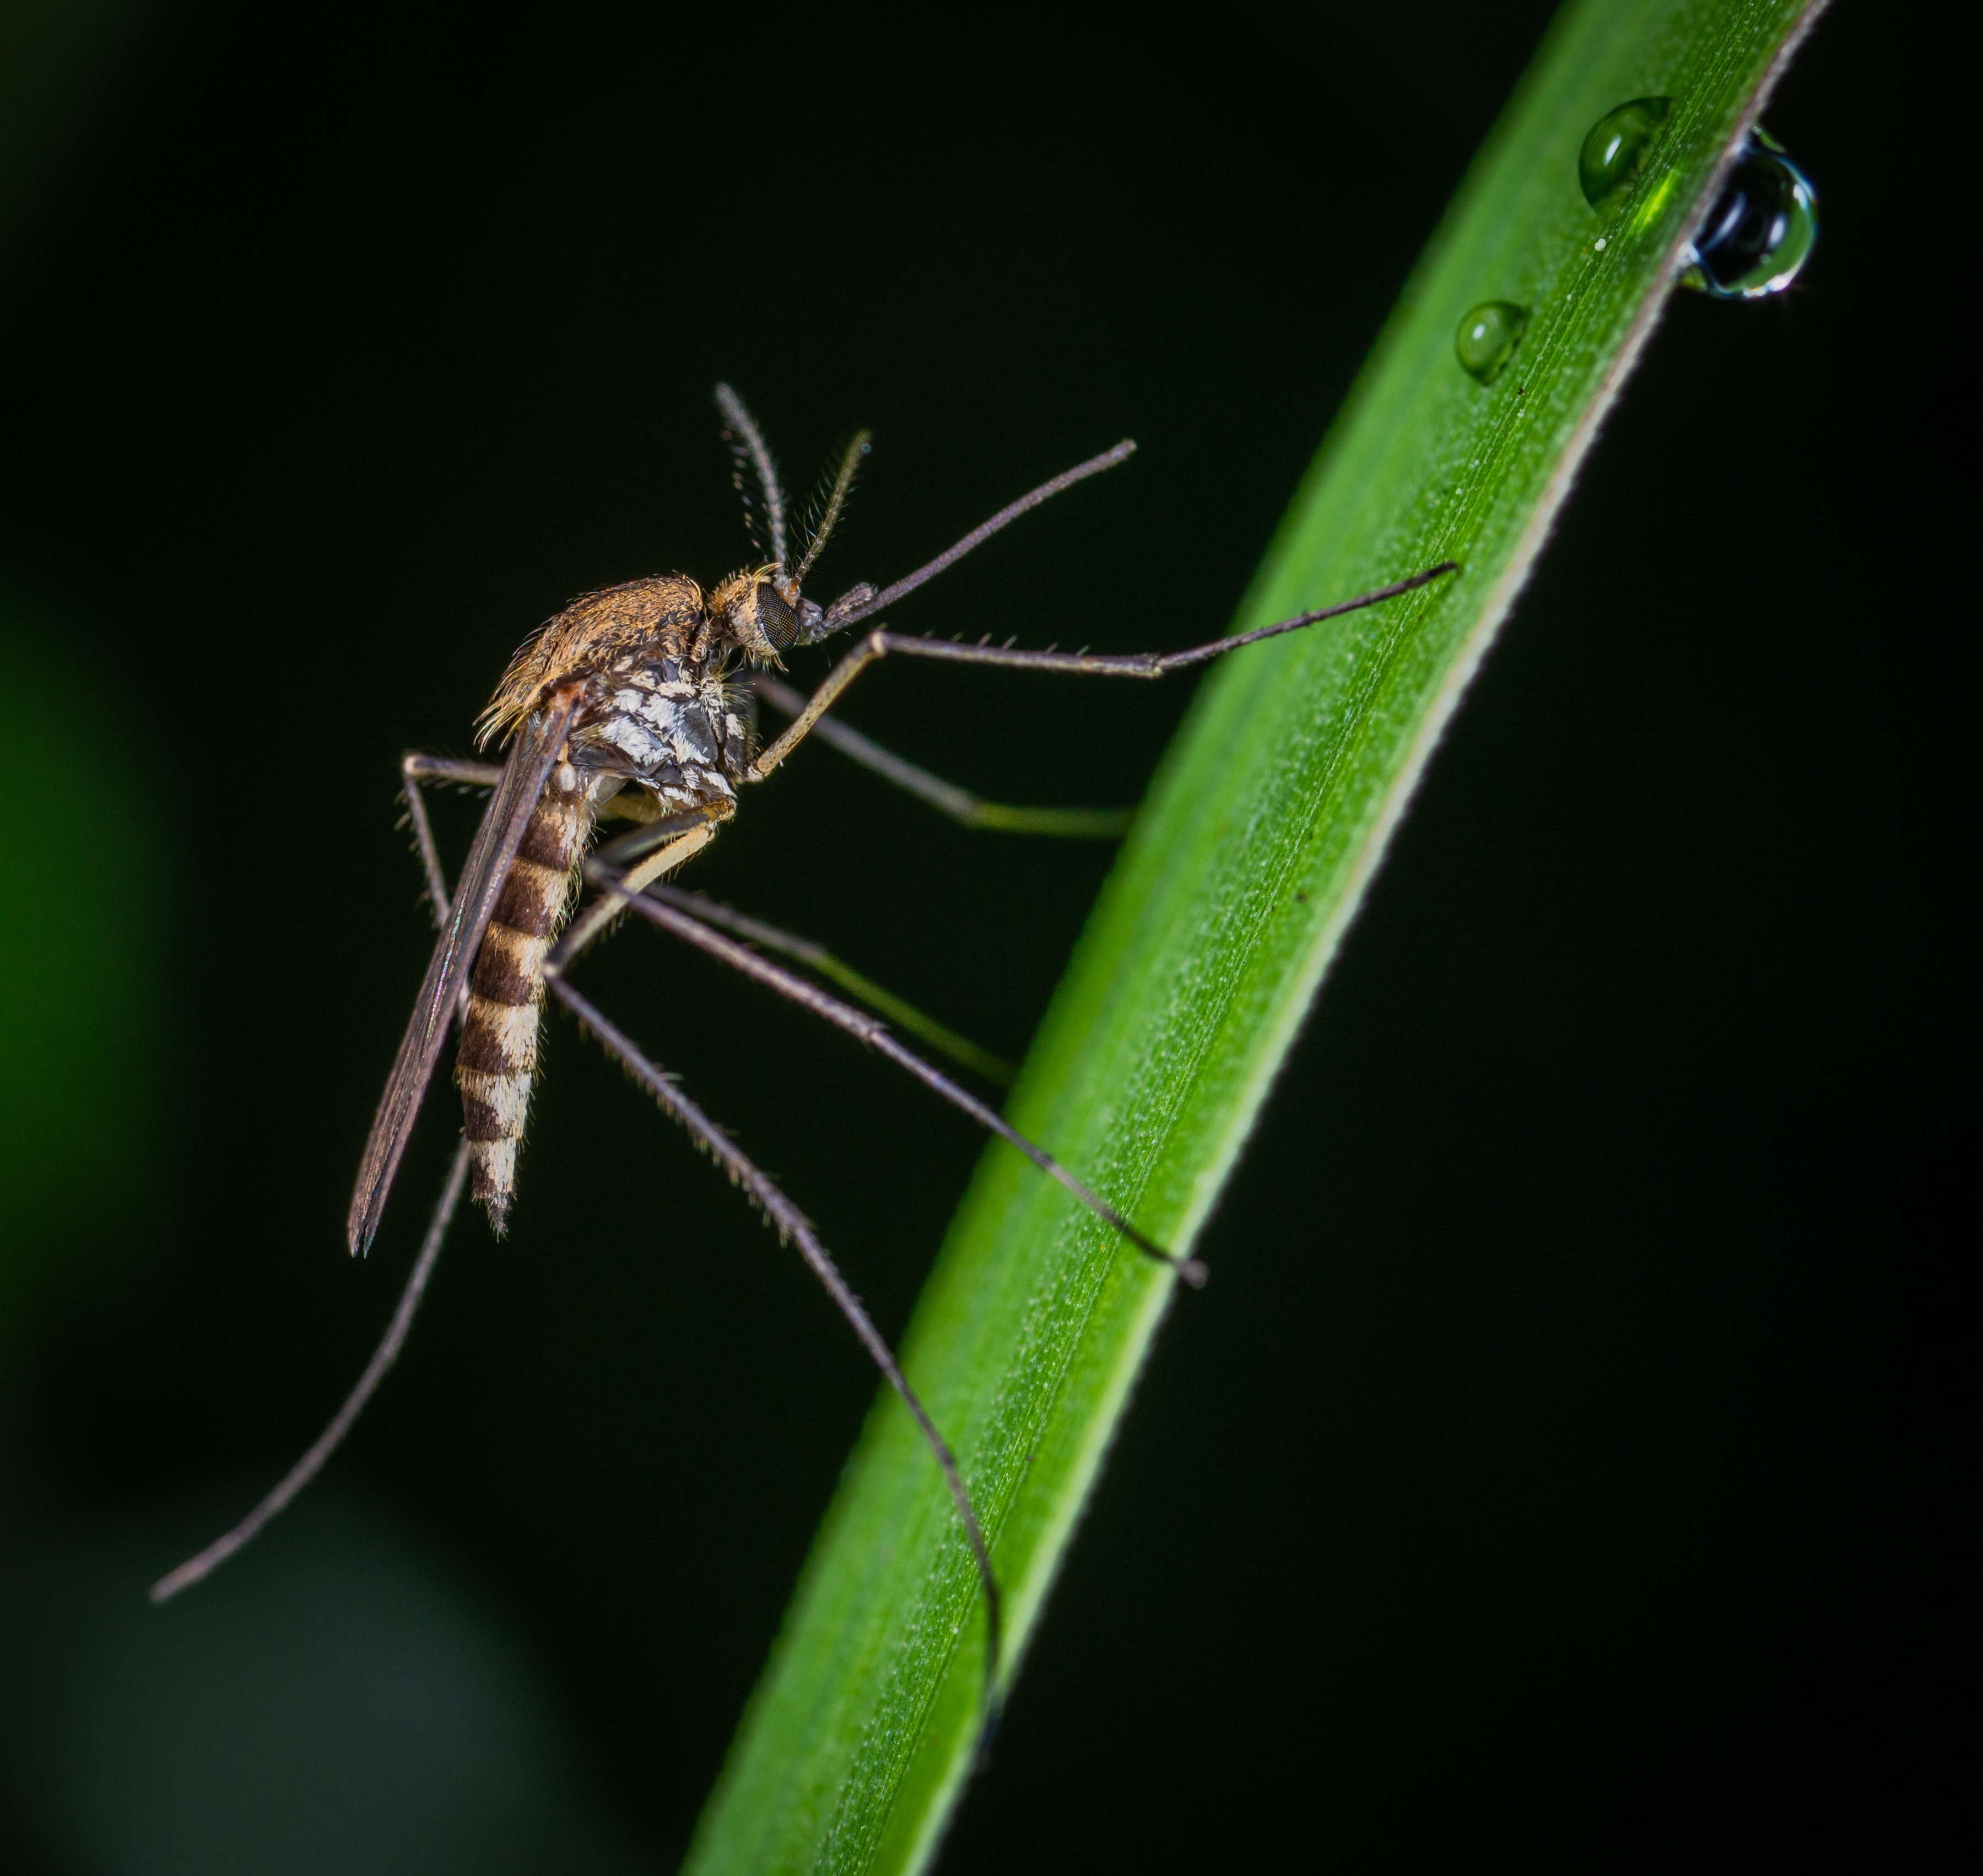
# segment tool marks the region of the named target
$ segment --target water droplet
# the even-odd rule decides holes
[[[1455,341],[1456,353],[1463,368],[1483,384],[1491,383],[1506,366],[1517,347],[1530,317],[1527,308],[1505,300],[1483,303],[1469,310],[1459,323]]]
[[[1694,239],[1694,264],[1682,277],[1684,284],[1723,299],[1759,299],[1786,289],[1800,272],[1814,246],[1817,231],[1814,191],[1777,144],[1758,127]]]
[[[1674,108],[1672,98],[1652,95],[1632,100],[1614,109],[1597,121],[1584,139],[1578,159],[1579,182],[1587,202],[1594,208],[1637,179]]]

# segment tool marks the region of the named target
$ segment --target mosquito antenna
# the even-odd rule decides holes
[[[1126,461],[1137,447],[1132,440],[1125,440],[1112,449],[1061,473],[1006,507],[921,568],[878,592],[857,586],[829,610],[824,625],[828,631],[836,630],[882,610],[933,578],[1018,517],[1081,481]]]
[[[747,527],[760,551],[767,553],[772,563],[782,570],[786,560],[785,505],[773,458],[757,425],[735,391],[726,383],[718,383],[714,393],[724,418],[724,435],[734,456],[733,482],[744,503]],[[761,494],[764,527],[767,538],[759,538],[757,511],[745,482],[746,464],[754,472]]]
[[[804,555],[792,576],[794,584],[801,587],[838,521],[861,463],[871,448],[871,433],[864,429],[857,434],[845,453],[816,527],[812,530]]]
[[[205,1578],[248,1543],[311,1482],[340,1444],[400,1352],[423,1297],[466,1179],[470,1162],[470,1145],[465,1139],[459,1148],[422,1247],[387,1330],[357,1383],[324,1431],[273,1490],[236,1526],[155,1583],[149,1593],[152,1603],[160,1605]]]

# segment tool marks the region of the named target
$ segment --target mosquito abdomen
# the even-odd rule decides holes
[[[587,784],[571,764],[563,763],[553,771],[529,822],[496,905],[470,976],[469,1005],[458,1052],[456,1078],[463,1097],[464,1131],[473,1157],[472,1195],[486,1209],[493,1229],[501,1236],[513,1193],[517,1147],[523,1132],[537,1056],[546,957],[561,928],[576,888],[589,814]]]

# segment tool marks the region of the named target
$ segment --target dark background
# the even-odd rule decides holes
[[[144,1583],[237,1513],[314,1436],[390,1312],[450,1130],[428,1126],[377,1252],[354,1268],[339,1243],[352,1169],[430,942],[393,790],[403,747],[466,750],[471,721],[523,631],[575,591],[646,571],[714,578],[746,557],[708,390],[719,376],[752,403],[790,481],[871,424],[878,446],[821,594],[888,579],[1015,493],[1125,433],[1144,446],[915,603],[918,629],[1165,647],[1228,617],[1289,492],[1552,10],[1543,4],[1239,8],[1113,36],[1062,14],[925,22],[565,8],[499,25],[478,9],[208,6],[134,16],[14,224],[0,307],[0,529],[19,841],[8,996],[73,1003],[98,1055],[74,1122],[22,1150],[0,1487],[11,1557],[6,1824],[11,1865],[45,1870],[623,1868],[678,1858],[873,1389],[858,1350],[811,1285],[716,1175],[553,1018],[520,1201],[507,1241],[464,1220],[403,1364],[316,1496],[210,1587],[162,1617]],[[1167,1329],[945,1868],[1188,1868],[1288,1854],[1364,1863],[1557,1841],[1667,1854],[1932,1827],[1953,1759],[1936,1703],[1951,1692],[1959,1236],[1943,1212],[1969,1132],[1951,1105],[1968,1039],[1954,877],[1957,648],[1969,629],[1932,571],[1960,539],[1952,486],[1926,466],[1973,345],[1940,296],[1941,236],[1909,28],[1847,7],[1821,27],[1767,121],[1815,179],[1824,236],[1804,280],[1780,303],[1715,305],[1686,294],[1613,416],[1529,591],[1439,757],[1205,1247],[1217,1278]],[[1108,862],[1106,848],[967,835],[818,749],[754,798],[691,883],[832,944],[845,958],[995,1048],[1022,1052]],[[891,1333],[904,1319],[979,1146],[965,1125],[832,1035],[637,931],[587,965],[586,987],[688,1083],[820,1222]],[[850,719],[985,793],[1025,802],[1134,799],[1187,698],[885,667]]]

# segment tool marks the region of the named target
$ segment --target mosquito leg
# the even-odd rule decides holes
[[[313,1480],[345,1437],[400,1352],[428,1283],[465,1184],[470,1165],[469,1144],[464,1141],[459,1148],[420,1252],[387,1330],[357,1383],[323,1433],[273,1490],[236,1527],[153,1584],[149,1593],[152,1603],[161,1604],[208,1576],[246,1544]]]
[[[761,1212],[784,1242],[797,1243],[805,1261],[828,1292],[875,1365],[908,1410],[939,1467],[965,1533],[985,1597],[988,1636],[984,1700],[988,1714],[995,1708],[1002,1631],[1002,1600],[979,1521],[954,1456],[903,1373],[893,1353],[804,1216],[787,1196],[656,1065],[560,975],[548,978],[549,989],[714,1160]]]
[[[988,801],[905,760],[831,717],[823,716],[815,720],[812,733],[854,761],[909,792],[964,825],[998,831],[1077,838],[1118,838],[1127,831],[1134,814],[1129,809],[1072,809],[1018,807]],[[797,718],[805,711],[807,701],[801,694],[766,674],[758,673],[750,680],[757,694],[788,717]]]
[[[637,891],[681,864],[711,841],[722,821],[711,818],[691,828],[628,869],[624,878]],[[610,896],[594,900],[574,921],[547,961],[546,969],[554,971],[564,967],[594,941],[620,915],[624,908]]]
[[[462,1142],[425,1240],[385,1336],[353,1390],[324,1433],[271,1493],[239,1525],[152,1586],[150,1600],[160,1604],[204,1578],[249,1542],[315,1477],[348,1432],[403,1346],[458,1202],[470,1162],[468,1143]],[[407,803],[426,878],[427,896],[437,928],[445,926],[451,901],[420,784],[423,775],[494,785],[502,771],[482,765],[409,754],[401,763]]]
[[[500,782],[503,771],[500,766],[409,751],[401,760],[403,791],[426,879],[428,895],[437,928],[444,925],[450,901],[421,785],[421,780],[450,781],[473,787],[493,788]]]
[[[604,844],[596,855],[605,864],[617,870],[674,843],[682,836],[704,826],[712,818],[705,810],[698,808],[667,814],[645,822]]]
[[[1346,601],[1311,610],[1262,627],[1169,654],[1095,654],[1025,650],[982,644],[970,645],[878,631],[870,637],[883,641],[880,650],[961,662],[1072,674],[1156,679],[1177,670],[1210,661],[1231,651],[1405,594],[1457,570],[1459,563],[1446,561]]]
[[[900,1066],[988,1130],[1014,1146],[1144,1255],[1170,1268],[1177,1276],[1197,1287],[1207,1275],[1205,1266],[1195,1258],[1179,1256],[1153,1242],[1043,1149],[1013,1128],[1002,1115],[903,1045],[881,1024],[691,917],[643,893],[631,893],[595,863],[587,866],[587,880],[654,923],[847,1032]]]
[[[996,1713],[997,1681],[1002,1645],[1002,1603],[981,1527],[954,1458],[881,1335],[801,1212],[714,1124],[599,1012],[557,974],[563,960],[581,950],[606,921],[595,920],[591,933],[577,925],[547,965],[547,986],[747,1192],[786,1242],[794,1240],[888,1381],[907,1406],[937,1461],[965,1528],[985,1599],[988,1636],[982,1734],[988,1737]],[[399,1351],[465,1181],[470,1150],[462,1142],[443,1202],[386,1341],[329,1430],[243,1524],[153,1587],[153,1600],[161,1602],[208,1573],[247,1541],[306,1484],[339,1441]],[[645,884],[707,844],[718,824],[706,821],[624,876]],[[445,922],[450,900],[436,854],[429,862],[430,894],[438,921]],[[419,800],[418,780],[410,757],[406,770],[410,801]],[[600,901],[608,918],[621,909],[616,897]],[[422,842],[423,859],[434,852],[430,832]],[[426,828],[424,808],[415,808],[416,828]]]
[[[406,777],[453,781],[470,787],[493,788],[500,784],[503,773],[501,765],[410,751],[403,759],[402,771]]]
[[[885,634],[878,630],[867,635],[836,665],[791,722],[788,727],[752,761],[749,774],[760,781],[767,777],[824,717],[828,711],[862,671],[886,654]]]
[[[1346,601],[1296,616],[1266,627],[1169,654],[1100,654],[1027,650],[911,637],[876,628],[861,639],[828,675],[785,732],[757,757],[752,767],[755,779],[763,780],[775,770],[864,670],[891,654],[1056,674],[1155,680],[1224,655],[1231,651],[1400,596],[1457,570],[1458,563],[1446,561]],[[868,616],[890,597],[885,593],[863,600],[843,615],[843,624]]]
[[[403,791],[426,877],[426,895],[436,931],[445,929],[452,902],[420,784],[421,775],[434,772],[427,764],[445,764],[444,774],[463,767],[481,768],[485,765],[458,764],[410,753],[402,761]],[[457,1000],[457,1019],[466,1014],[468,992],[465,985]],[[500,781],[500,771],[494,771],[495,779]]]
[[[405,797],[426,876],[426,898],[437,932],[446,927],[452,903],[420,784],[421,775],[439,774],[450,778],[476,780],[458,774],[463,769],[485,770],[487,765],[466,764],[410,753],[401,763]],[[468,992],[465,984],[457,1001],[457,1017],[465,1015]],[[500,770],[487,770],[495,781],[500,781]]]
[[[649,895],[703,922],[734,933],[751,943],[798,960],[962,1065],[1008,1088],[1016,1078],[1016,1067],[926,1015],[844,963],[825,948],[702,897],[657,883],[644,888]]]
[[[437,929],[445,925],[450,899],[420,783],[422,777],[435,773],[429,765],[439,760],[410,753],[403,758],[401,767],[404,797],[426,878],[427,896]],[[500,780],[500,771],[495,771],[495,780]]]

